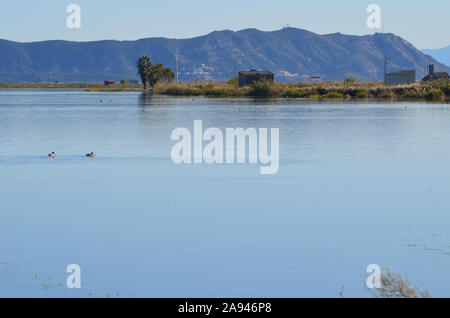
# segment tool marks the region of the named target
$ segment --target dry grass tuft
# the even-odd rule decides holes
[[[402,278],[402,275],[393,273],[388,269],[386,269],[385,273],[382,273],[381,278],[381,288],[377,289],[376,288],[372,289],[366,288],[374,297],[379,298],[432,298],[428,290],[422,291],[421,292],[417,286],[412,286],[406,276]]]

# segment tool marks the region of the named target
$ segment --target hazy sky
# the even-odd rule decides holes
[[[83,41],[111,39],[124,40],[133,40],[141,38],[160,36],[174,38],[183,38],[203,35],[215,30],[255,28],[263,30],[276,30],[288,25],[322,34],[339,32],[359,35],[377,32],[390,32],[401,36],[415,45],[419,49],[444,47],[450,45],[450,0],[313,0],[220,0],[107,0],[1,0],[0,9],[0,38],[24,42],[57,39]],[[372,3],[380,5],[382,17],[382,30],[376,30],[367,28],[366,20],[369,15],[366,11],[367,6]],[[69,29],[66,24],[67,16],[66,9],[69,4],[78,4],[81,8],[81,29]]]

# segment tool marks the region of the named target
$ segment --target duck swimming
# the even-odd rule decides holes
[[[53,158],[55,158],[56,155],[55,152],[50,152],[52,153],[48,154],[48,157]]]
[[[94,153],[92,152],[87,154],[86,153],[86,157],[93,158],[95,157]]]

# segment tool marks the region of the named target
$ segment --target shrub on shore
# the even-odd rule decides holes
[[[425,98],[428,100],[440,100],[444,98],[445,97],[443,92],[439,90],[435,90],[428,92],[425,96]]]
[[[391,98],[393,97],[392,93],[390,89],[386,89],[378,88],[374,90],[371,90],[371,96],[373,96],[375,98],[383,99],[387,98]]]
[[[355,97],[359,99],[365,99],[369,98],[369,93],[365,90],[361,90],[357,92]]]
[[[252,83],[249,90],[246,95],[252,97],[274,97],[276,94],[276,88],[274,84],[274,83],[267,81],[258,81],[253,83]]]
[[[332,92],[328,92],[324,97],[332,99],[337,99],[344,98],[344,95],[343,94],[339,92],[331,91]]]
[[[317,90],[313,89],[293,88],[286,88],[281,95],[281,97],[290,98],[311,98],[311,96],[318,96],[318,94]]]

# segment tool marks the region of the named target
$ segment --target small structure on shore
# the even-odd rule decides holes
[[[275,77],[273,72],[265,71],[251,70],[249,71],[239,71],[238,74],[238,79],[239,87],[250,85],[255,82],[260,81],[266,81],[273,82]]]
[[[116,82],[114,81],[109,80],[105,80],[104,83],[105,86],[108,86],[116,84]]]
[[[414,70],[406,70],[397,72],[390,73],[386,73],[385,76],[385,85],[392,85],[407,84],[414,83],[416,80],[416,71]]]
[[[424,81],[443,80],[447,80],[447,82],[450,78],[449,74],[446,72],[435,72],[434,69],[435,69],[433,64],[429,65],[428,66],[428,74],[421,80]]]

